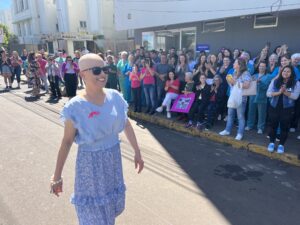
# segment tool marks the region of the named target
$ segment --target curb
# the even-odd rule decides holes
[[[190,128],[188,129],[184,127],[182,123],[175,121],[166,119],[161,117],[153,116],[147,114],[141,113],[136,113],[130,110],[129,109],[128,114],[130,118],[137,119],[144,121],[167,128],[183,133],[198,137],[206,138],[210,140],[229,145],[239,150],[247,150],[259,154],[263,155],[271,159],[274,159],[282,161],[291,165],[300,167],[300,161],[297,155],[288,153],[282,154],[282,155],[275,152],[274,153],[270,153],[266,150],[266,146],[258,145],[250,142],[244,141],[238,141],[231,137],[227,136],[221,136],[214,132],[208,131],[204,131],[200,132],[195,128]]]

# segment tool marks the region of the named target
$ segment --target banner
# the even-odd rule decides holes
[[[171,111],[174,112],[188,113],[194,101],[195,97],[195,93],[191,93],[189,94],[185,94],[179,95],[172,106]]]

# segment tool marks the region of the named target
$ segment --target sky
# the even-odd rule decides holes
[[[11,1],[12,0],[0,0],[0,10],[6,9],[10,7]]]

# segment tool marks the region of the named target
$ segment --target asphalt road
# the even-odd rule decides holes
[[[122,133],[121,134],[124,175],[127,188],[126,210],[117,220],[117,225],[221,225],[225,224],[244,225],[293,225],[300,224],[300,168],[293,167],[249,152],[233,149],[227,146],[202,139],[188,136],[148,124],[132,121],[147,166],[141,175],[137,175],[132,161],[133,157],[133,151]],[[73,188],[74,170],[77,146],[73,146],[64,169],[64,194],[58,198],[49,194],[49,179],[53,172],[57,154],[63,132],[63,128],[56,110],[50,110],[41,104],[26,102],[21,98],[8,93],[0,93],[0,102],[0,225],[69,225],[78,224],[74,209],[69,200]]]

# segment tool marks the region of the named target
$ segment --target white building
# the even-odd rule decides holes
[[[39,46],[41,47],[44,43],[42,39],[42,35],[52,34],[56,32],[56,26],[57,22],[56,17],[56,10],[55,5],[52,0],[13,0],[12,5],[12,17],[14,28],[14,32],[19,38],[19,43],[23,45],[28,48],[28,47],[35,51]]]
[[[87,27],[88,31],[94,34],[96,44],[104,49],[110,49],[116,51],[125,50],[123,49],[133,48],[133,40],[128,42],[128,38],[132,38],[128,34],[127,29],[124,31],[117,31],[115,27],[114,0],[87,0],[87,16],[88,14],[87,23]]]
[[[114,27],[114,2],[110,0],[22,0],[14,0],[12,5],[14,30],[18,37],[20,43],[35,49],[45,47],[51,54],[59,50],[63,50],[72,55],[74,51],[85,47],[90,51],[96,52],[100,49],[103,50],[110,49],[115,50],[118,44],[127,44],[127,31],[117,32]]]
[[[3,24],[7,26],[9,30],[9,31],[13,33],[14,32],[12,22],[11,9],[6,9],[8,10],[0,10],[0,24]]]
[[[145,47],[159,49],[169,49],[172,45],[176,48],[188,48],[194,50],[199,50],[205,48],[215,52],[222,47],[237,48],[246,48],[256,53],[260,49],[264,46],[266,42],[271,42],[272,47],[286,42],[292,50],[299,49],[298,40],[300,33],[299,27],[300,21],[300,0],[282,0],[278,1],[272,0],[253,0],[249,1],[239,0],[222,0],[216,1],[194,0],[175,0],[171,1],[167,0],[154,1],[142,0],[127,1],[123,0],[115,0],[115,9],[116,27],[118,30],[131,29],[135,29],[135,38],[136,44],[145,45]]]

